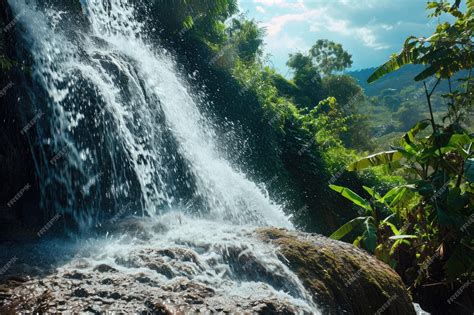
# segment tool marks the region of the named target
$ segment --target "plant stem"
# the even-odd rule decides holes
[[[442,158],[443,160],[443,155],[440,148],[437,137],[437,131],[432,108],[431,97],[441,80],[439,77],[431,92],[428,92],[428,89],[425,81],[423,82],[427,99],[428,104],[429,108],[432,126],[433,130],[434,140],[439,152],[441,160]]]
[[[436,134],[436,127],[433,112],[432,108],[431,97],[435,89],[439,83],[441,79],[438,79],[437,82],[433,88],[431,92],[429,92],[427,87],[426,82],[423,82],[428,103],[431,120],[431,122],[434,134]]]

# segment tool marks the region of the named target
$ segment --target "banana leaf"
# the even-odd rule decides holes
[[[407,187],[401,186],[403,187],[398,187],[400,188],[395,195],[394,194],[392,200],[391,198],[390,206],[394,206],[395,205],[400,201],[401,201],[408,189]]]
[[[335,191],[339,193],[344,197],[351,201],[355,204],[367,210],[371,210],[371,207],[369,202],[348,188],[340,186],[333,185],[329,185],[330,188]]]
[[[362,225],[362,223],[368,218],[366,217],[358,217],[348,222],[343,225],[336,231],[329,236],[329,238],[337,240],[341,239],[356,228]]]
[[[400,160],[404,157],[403,153],[397,150],[391,150],[393,151],[388,151],[375,154],[364,158],[349,165],[347,169],[350,171],[359,171],[370,167],[382,165],[387,165]]]
[[[416,41],[411,43],[409,41],[417,38],[412,36],[405,41],[404,50],[398,55],[394,57],[380,67],[368,78],[367,82],[371,83],[392,72],[395,71],[408,64],[415,63],[417,59],[419,53],[415,50],[413,50],[417,42]]]
[[[374,198],[374,199],[378,201],[383,202],[383,198],[373,189],[369,187],[365,186],[363,186],[363,189],[368,192],[370,196]]]
[[[377,227],[373,224],[374,219],[372,217],[368,217],[364,222],[365,228],[363,235],[364,240],[365,248],[372,253],[374,253],[376,248],[377,242]]]
[[[392,231],[393,234],[396,235],[400,235],[400,232],[393,223],[389,222],[388,219],[392,216],[394,215],[392,215],[387,218],[383,220],[381,224],[384,225],[385,225],[389,226]]]
[[[415,136],[421,131],[427,128],[431,123],[429,119],[427,119],[419,122],[414,126],[404,135],[402,139],[408,144],[410,144],[414,142],[415,140]]]

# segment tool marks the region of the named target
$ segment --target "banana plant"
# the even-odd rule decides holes
[[[407,191],[407,187],[397,187],[389,191],[382,198],[374,189],[364,186],[362,187],[372,198],[368,200],[362,197],[350,189],[342,186],[330,185],[330,188],[337,192],[350,201],[363,209],[364,215],[353,219],[346,223],[331,235],[330,238],[338,240],[343,238],[353,231],[357,230],[363,233],[354,238],[353,244],[363,248],[372,253],[376,252],[379,237],[383,228],[387,225],[393,232],[393,240],[398,244],[409,238],[416,238],[416,236],[410,235],[403,235],[390,221],[397,214],[393,212],[392,205],[401,200]]]

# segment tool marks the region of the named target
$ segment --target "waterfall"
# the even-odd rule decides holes
[[[21,22],[22,35],[32,54],[34,85],[33,89],[35,110],[44,114],[45,119],[36,125],[36,145],[41,153],[35,158],[44,208],[71,215],[82,227],[94,226],[104,218],[118,213],[155,216],[170,210],[179,211],[191,215],[234,224],[292,226],[281,207],[273,202],[264,191],[217,152],[224,144],[218,142],[205,112],[206,101],[177,69],[171,54],[155,43],[150,43],[142,22],[136,15],[130,0],[96,0],[80,1],[87,23],[79,24],[70,12],[49,8],[37,8],[34,1],[20,0],[8,0],[15,12],[22,15]]]
[[[207,112],[208,104],[200,89],[188,81],[188,76],[179,72],[171,53],[149,40],[142,21],[136,16],[131,0],[95,0],[81,1],[83,16],[38,2],[26,0],[8,0],[14,13],[21,16],[18,32],[32,59],[32,83],[27,83],[32,110],[42,116],[28,132],[40,185],[42,205],[57,220],[59,215],[72,218],[85,233],[78,236],[74,244],[66,244],[62,241],[43,239],[31,249],[18,247],[16,250],[33,255],[27,261],[41,261],[33,254],[55,252],[51,256],[61,260],[44,264],[60,266],[56,271],[62,280],[79,271],[93,281],[98,291],[105,283],[96,270],[115,270],[130,294],[168,295],[168,301],[175,305],[183,304],[183,293],[169,291],[172,286],[195,288],[196,292],[213,292],[207,301],[216,305],[239,305],[243,309],[250,309],[264,303],[290,306],[304,313],[318,312],[316,306],[300,280],[290,269],[275,247],[258,238],[254,227],[266,225],[293,228],[282,208],[270,199],[265,191],[219,154],[225,143],[219,143]],[[144,305],[140,298],[134,304],[127,300],[116,300],[115,307],[130,311]],[[100,235],[86,233],[92,227],[98,227],[107,233]],[[70,301],[76,311],[83,309],[80,302]],[[117,285],[110,290],[120,290]]]

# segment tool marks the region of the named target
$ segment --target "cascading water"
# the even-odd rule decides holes
[[[124,274],[133,275],[139,273],[159,283],[170,283],[178,277],[184,277],[210,286],[224,296],[246,299],[252,296],[272,297],[296,306],[302,311],[315,312],[316,308],[300,281],[278,258],[275,249],[252,236],[251,227],[266,225],[291,228],[291,223],[280,207],[269,199],[265,192],[218,154],[219,144],[203,110],[205,103],[191,88],[178,72],[172,58],[164,49],[148,43],[141,23],[135,16],[130,0],[89,0],[83,9],[88,22],[79,29],[68,13],[53,8],[38,8],[35,2],[24,0],[8,0],[16,15],[21,14],[22,36],[29,47],[34,62],[33,73],[36,111],[44,113],[45,118],[35,126],[40,154],[35,159],[44,207],[72,217],[83,229],[101,224],[106,231],[113,228],[107,225],[118,221],[121,217],[147,214],[146,218],[138,220],[147,238],[129,238],[125,233],[90,243],[74,261],[62,268],[71,269],[81,260],[87,260],[87,269],[105,263]],[[165,272],[130,258],[157,254],[149,248],[173,249]],[[177,259],[176,249],[191,251],[192,259]],[[260,268],[256,275],[255,266]]]
[[[93,224],[103,211],[131,202],[142,212],[153,215],[165,209],[192,205],[195,212],[228,222],[290,226],[289,222],[278,205],[274,204],[258,187],[219,156],[213,131],[199,109],[200,99],[191,93],[190,88],[177,72],[172,58],[163,50],[146,45],[141,23],[135,20],[133,9],[127,1],[112,1],[90,0],[86,8],[91,28],[86,31],[73,30],[62,17],[65,13],[46,9],[42,14],[21,0],[11,2],[17,12],[23,12],[27,37],[35,63],[34,76],[47,94],[47,109],[42,102],[38,107],[38,111],[47,111],[48,122],[43,133],[45,156],[52,156],[37,167],[44,186],[44,196],[56,201],[54,208],[73,213],[81,224]]]

